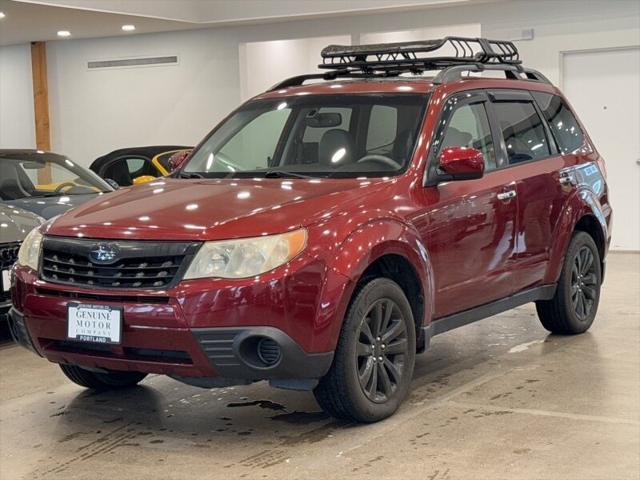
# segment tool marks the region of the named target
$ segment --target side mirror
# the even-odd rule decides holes
[[[483,153],[473,148],[463,147],[447,147],[442,152],[439,158],[438,171],[438,181],[452,181],[478,179],[483,176],[485,166]]]

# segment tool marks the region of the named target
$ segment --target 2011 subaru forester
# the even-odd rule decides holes
[[[426,349],[432,336],[528,302],[535,302],[543,326],[554,333],[573,334],[588,330],[596,314],[610,235],[611,216],[603,161],[561,93],[541,73],[523,68],[511,42],[451,37],[435,41],[356,47],[331,46],[322,51],[324,73],[290,78],[235,110],[203,140],[174,177],[120,190],[71,210],[32,233],[23,244],[13,274],[11,326],[18,341],[54,363],[76,384],[95,389],[132,386],[149,373],[165,374],[188,384],[211,387],[267,380],[277,387],[313,390],[320,405],[334,416],[368,423],[392,415],[407,394],[417,353]],[[495,71],[504,78],[471,77],[469,73]],[[410,74],[439,69],[434,78]],[[456,52],[434,57],[449,47]]]

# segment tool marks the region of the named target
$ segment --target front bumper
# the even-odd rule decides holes
[[[187,350],[158,349],[159,344],[154,340],[155,335],[147,339],[155,348],[114,347],[102,345],[51,339],[46,342],[39,338],[37,347],[26,324],[25,316],[12,307],[8,313],[9,329],[15,342],[56,363],[72,364],[94,369],[129,370],[166,374],[177,378],[186,377],[222,377],[230,384],[267,379],[276,380],[319,379],[329,370],[333,357],[333,352],[307,353],[283,331],[272,327],[208,328],[193,329],[189,332],[164,332],[173,339],[171,349],[181,346]],[[277,354],[270,363],[265,363],[257,353],[258,342],[267,339],[277,346]]]
[[[92,290],[44,282],[30,269],[16,266],[13,295],[14,307],[10,312],[10,325],[15,338],[19,343],[55,363],[72,364],[94,369],[129,371],[164,374],[180,379],[221,378],[233,380],[227,383],[244,383],[263,379],[274,380],[319,379],[330,367],[348,296],[351,286],[350,280],[313,262],[307,262],[283,276],[274,271],[258,282],[254,279],[226,283],[219,280],[184,281],[172,290],[135,292]],[[123,342],[118,345],[83,343],[67,339],[66,305],[71,301],[82,303],[99,303],[123,308]],[[279,353],[266,364],[256,353],[257,345],[264,338]]]

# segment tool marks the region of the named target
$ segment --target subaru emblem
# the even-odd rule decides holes
[[[114,244],[104,243],[100,243],[89,252],[90,260],[95,263],[106,264],[114,263],[118,258],[119,252],[119,248]]]

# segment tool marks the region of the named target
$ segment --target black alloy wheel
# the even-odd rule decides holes
[[[362,279],[354,292],[343,323],[331,367],[314,390],[314,394],[321,407],[334,417],[351,421],[371,423],[389,417],[397,410],[407,395],[410,387],[415,361],[417,328],[410,302],[402,288],[391,279],[383,277]]]
[[[594,305],[596,298],[598,285],[595,258],[590,249],[586,246],[582,246],[575,256],[571,273],[571,299],[575,314],[582,321],[588,318]]]
[[[369,400],[379,403],[386,402],[393,394],[401,383],[408,352],[408,346],[406,322],[398,305],[392,300],[388,298],[383,298],[374,303],[367,312],[361,322],[358,333],[358,343],[356,348],[358,376],[361,388]]]
[[[593,237],[586,232],[578,231],[573,234],[566,252],[561,273],[556,285],[554,296],[547,300],[540,300],[536,302],[536,310],[543,326],[550,332],[563,335],[584,333],[590,328],[595,318],[598,308],[602,279],[602,261],[598,247]]]

